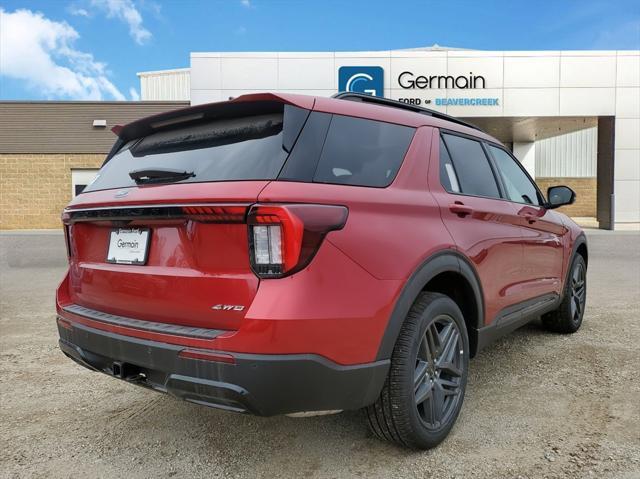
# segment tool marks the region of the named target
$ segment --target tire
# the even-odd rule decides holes
[[[366,408],[366,413],[372,433],[381,439],[414,449],[429,449],[438,445],[448,434],[455,422],[462,406],[467,380],[469,356],[469,342],[463,315],[455,302],[443,294],[424,292],[419,295],[408,314],[402,327],[392,354],[389,373],[380,395],[374,404]]]
[[[545,328],[550,331],[566,334],[574,333],[579,329],[582,323],[586,303],[587,285],[586,277],[587,267],[583,257],[579,254],[576,254],[571,264],[571,269],[568,275],[563,295],[563,299],[560,305],[557,309],[542,316],[542,322]]]

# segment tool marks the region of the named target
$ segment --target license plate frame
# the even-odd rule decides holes
[[[146,264],[148,259],[151,234],[151,228],[113,228],[110,232],[106,258],[106,263],[142,266]]]

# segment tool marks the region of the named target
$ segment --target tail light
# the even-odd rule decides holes
[[[244,223],[245,216],[247,211],[247,207],[243,205],[238,206],[232,205],[208,206],[199,206],[185,206],[181,207],[183,214],[188,218],[196,221],[218,223]]]
[[[253,271],[259,278],[277,278],[292,274],[306,267],[313,258],[326,234],[331,231],[341,229],[346,222],[348,211],[346,207],[329,205],[306,205],[302,204],[282,205],[258,205],[251,206],[247,220],[249,227],[249,242],[251,265]]]

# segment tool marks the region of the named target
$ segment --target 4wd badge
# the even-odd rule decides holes
[[[222,304],[213,305],[211,309],[215,310],[234,311],[243,311],[245,307],[242,305],[232,305]]]

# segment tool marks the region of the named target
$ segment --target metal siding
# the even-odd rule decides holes
[[[597,153],[597,128],[586,129],[537,141],[535,151],[536,159],[535,163],[536,177],[553,177],[557,178],[568,177],[596,177]]]
[[[110,130],[116,125],[122,125],[137,119],[166,111],[189,106],[184,102],[0,102],[0,153],[106,153],[111,149],[116,137]],[[94,128],[92,122],[97,119],[107,120],[107,128]]]
[[[143,101],[188,101],[190,98],[190,69],[182,69],[180,70],[174,70],[155,72],[149,72],[139,73],[141,85],[141,97]]]

